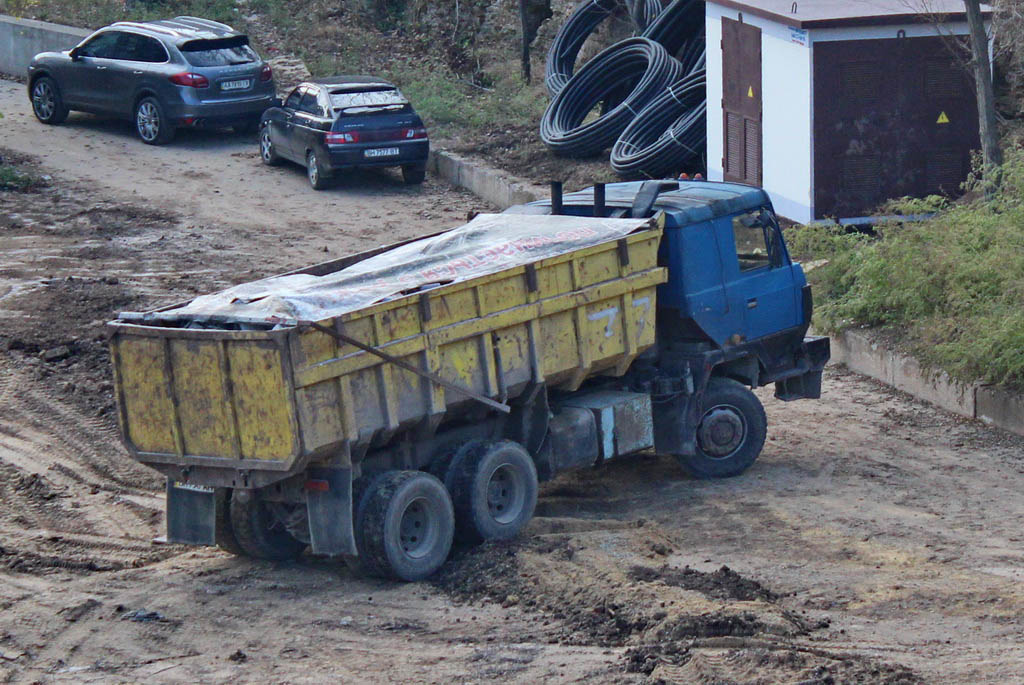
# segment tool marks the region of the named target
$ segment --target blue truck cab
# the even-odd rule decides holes
[[[639,358],[619,387],[651,396],[655,445],[659,452],[675,454],[697,477],[725,477],[739,474],[753,463],[763,447],[767,429],[764,409],[752,390],[774,382],[776,397],[784,401],[820,398],[822,371],[830,355],[828,337],[808,337],[813,307],[811,291],[800,264],[791,259],[768,195],[759,188],[733,183],[694,181],[647,181],[599,185],[562,196],[559,184],[553,184],[552,199],[509,208],[512,213],[642,218],[664,214],[664,235],[659,250],[659,263],[668,268],[668,281],[659,287],[657,308],[657,345]]]

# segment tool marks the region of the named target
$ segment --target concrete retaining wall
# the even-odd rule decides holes
[[[496,169],[488,167],[476,161],[470,161],[456,154],[442,150],[431,150],[428,170],[454,185],[468,190],[484,200],[501,209],[537,200],[547,196],[547,192],[544,188],[510,176]]]
[[[989,424],[1020,435],[1024,435],[1024,397],[993,386],[959,383],[944,372],[927,371],[912,357],[890,350],[872,339],[869,331],[847,331],[832,337],[832,361],[844,364],[853,371],[876,379],[914,396],[966,417],[979,419]]]
[[[0,15],[0,72],[17,76],[24,77],[31,59],[40,52],[66,50],[75,45],[92,32],[87,30],[45,22],[11,17],[6,15]]]

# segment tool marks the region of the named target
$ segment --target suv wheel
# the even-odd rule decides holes
[[[322,167],[315,151],[311,151],[307,153],[306,162],[308,179],[313,189],[320,190],[327,188],[327,174]]]
[[[278,154],[271,138],[270,131],[270,125],[268,124],[262,127],[259,138],[260,142],[260,154],[262,162],[269,166],[274,166],[279,164],[283,160]]]
[[[69,111],[63,102],[60,90],[55,81],[49,77],[41,77],[33,84],[31,95],[33,111],[37,119],[44,124],[55,125],[62,123],[68,117]]]
[[[145,97],[137,104],[135,114],[135,129],[142,142],[151,145],[162,145],[170,142],[174,137],[175,129],[168,119],[160,102],[155,97]]]

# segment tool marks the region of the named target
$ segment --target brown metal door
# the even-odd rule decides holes
[[[861,216],[872,213],[886,199],[907,195],[920,196],[932,193],[955,194],[970,169],[970,151],[978,145],[977,115],[973,100],[973,84],[941,37],[823,42],[814,44],[814,193],[816,218]]]
[[[762,100],[761,85],[761,29],[724,17],[722,23],[722,40],[723,70],[724,152],[722,163],[725,180],[758,185],[762,184],[762,146],[761,123]]]

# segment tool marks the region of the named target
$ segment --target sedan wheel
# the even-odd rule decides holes
[[[281,157],[278,155],[271,139],[269,125],[262,128],[260,135],[260,155],[263,163],[269,166],[273,166],[280,163]]]
[[[322,168],[316,152],[310,151],[307,155],[307,174],[311,187],[316,190],[321,190],[327,188],[327,176]]]

